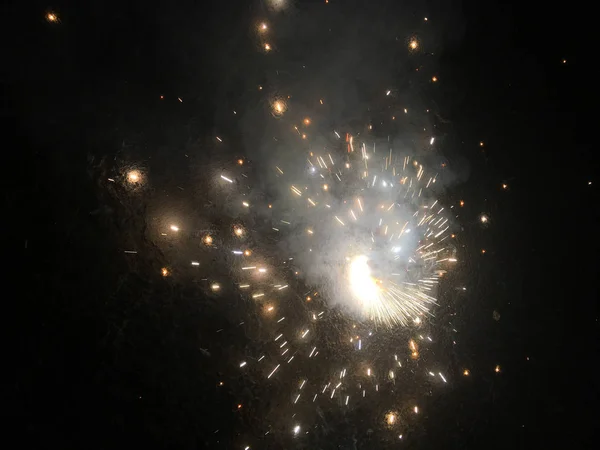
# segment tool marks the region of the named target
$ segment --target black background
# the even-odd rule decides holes
[[[152,158],[156,164],[169,159],[165,146],[181,148],[204,135],[214,135],[220,111],[242,98],[243,92],[222,91],[223,78],[261,77],[244,42],[254,7],[233,2],[191,2],[73,2],[10,7],[5,19],[4,117],[8,132],[4,154],[5,237],[9,251],[7,293],[5,376],[5,423],[20,441],[70,448],[99,448],[141,446],[180,448],[237,448],[236,435],[252,431],[256,419],[232,413],[236,392],[214,389],[221,371],[219,358],[198,359],[198,323],[226,321],[216,311],[195,311],[188,306],[186,287],[156,278],[165,256],[144,235],[144,205],[124,204],[103,191],[98,181],[115,156],[130,151],[130,158]],[[493,233],[473,233],[469,246],[489,249],[485,262],[473,261],[471,271],[481,303],[459,313],[463,345],[474,367],[502,366],[502,376],[484,375],[435,398],[415,448],[500,448],[565,443],[579,449],[591,443],[595,418],[596,313],[596,159],[590,154],[595,130],[576,129],[576,114],[587,99],[575,93],[595,75],[578,72],[579,35],[569,28],[568,11],[530,8],[517,4],[467,1],[420,5],[413,15],[459,14],[464,31],[446,36],[451,42],[438,58],[438,72],[443,84],[434,97],[444,116],[452,120],[452,149],[471,166],[468,180],[454,188],[454,197],[467,199],[472,215],[485,208],[493,218]],[[119,249],[133,241],[143,250],[139,265],[133,270]],[[330,435],[321,448],[353,448],[337,444],[351,424],[338,424],[340,436]],[[168,181],[186,174],[176,163],[159,176]],[[59,13],[61,24],[48,24],[43,17],[48,8]],[[406,15],[406,8],[387,4],[389,15]],[[111,209],[108,219],[89,214],[101,208]],[[171,99],[168,105],[157,100],[162,93]],[[494,309],[502,313],[499,322],[492,319]],[[243,338],[231,334],[231,347]],[[507,193],[500,189],[501,182],[510,184]],[[182,107],[173,97],[187,99]],[[367,6],[377,12],[378,1]]]

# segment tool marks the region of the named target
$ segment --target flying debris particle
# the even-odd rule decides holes
[[[170,274],[168,269],[166,268],[162,268],[161,271],[162,276],[165,277],[169,276],[169,274]]]
[[[57,23],[59,20],[57,14],[53,12],[48,12],[45,16],[46,20],[51,23]]]
[[[216,283],[215,283],[211,285],[211,289],[214,291],[216,291],[220,290],[220,285]]]
[[[239,367],[241,368],[245,366],[247,363],[248,362],[243,361],[245,362],[241,362]]]
[[[294,435],[300,434],[299,433],[301,429],[299,425],[296,425],[293,430]]]
[[[172,231],[177,232],[179,231],[179,227],[176,225],[171,225],[170,228]]]
[[[389,96],[391,94],[391,90],[389,90],[386,92],[386,96]]]
[[[222,142],[222,139],[218,136],[215,138],[220,142]]]
[[[495,369],[494,370],[496,373],[500,373],[501,369],[499,365],[496,365]]]
[[[480,147],[484,147],[484,142],[482,141],[480,141],[479,144]]]
[[[430,140],[430,145],[433,145],[435,140],[435,137],[432,137]]]
[[[223,175],[221,175],[221,178],[226,181],[230,183],[233,183],[233,180],[229,179],[231,178],[226,177]]]
[[[199,266],[200,264],[200,263],[196,261],[192,261],[191,264],[193,266]]]
[[[470,375],[470,371],[468,369],[464,369],[463,374],[463,376],[468,376]]]
[[[439,79],[435,76],[432,77],[432,82],[437,82],[438,80]]]

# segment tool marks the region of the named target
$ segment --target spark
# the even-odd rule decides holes
[[[216,291],[220,290],[220,285],[216,283],[215,283],[211,285],[211,289],[214,291]]]
[[[59,20],[57,14],[52,12],[48,12],[45,17],[48,22],[53,23],[57,23]]]
[[[162,268],[161,271],[162,276],[165,277],[169,276],[169,270],[166,268]]]
[[[170,228],[172,231],[177,232],[179,231],[179,227],[176,225],[171,225]]]
[[[226,181],[230,183],[233,183],[233,180],[229,179],[231,178],[226,177],[223,175],[221,175],[221,178]]]
[[[279,363],[268,376],[267,378],[271,378],[272,375],[279,369],[280,365]]]

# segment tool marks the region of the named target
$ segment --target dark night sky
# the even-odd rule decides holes
[[[463,360],[488,373],[431,398],[428,413],[408,448],[522,448],[564,442],[577,449],[592,443],[595,408],[591,407],[597,392],[594,371],[597,349],[596,273],[597,163],[591,152],[592,133],[576,127],[580,84],[589,82],[580,70],[565,11],[536,11],[503,2],[450,1],[420,2],[297,1],[294,12],[267,16],[278,25],[277,52],[271,61],[257,54],[250,27],[265,14],[259,2],[65,2],[7,8],[3,80],[8,94],[3,111],[10,137],[5,148],[5,214],[7,245],[16,255],[8,264],[16,294],[5,299],[15,310],[5,318],[9,331],[4,404],[9,426],[21,441],[66,448],[150,447],[155,448],[239,448],[240,436],[252,436],[269,407],[268,392],[254,380],[231,380],[229,390],[214,390],[227,364],[249,337],[229,326],[234,317],[218,308],[192,308],[190,299],[198,295],[187,282],[166,282],[157,275],[169,254],[146,235],[148,206],[107,191],[103,182],[119,162],[144,161],[153,171],[155,195],[167,196],[202,179],[181,155],[206,146],[212,135],[230,135],[239,150],[219,157],[218,163],[242,154],[262,158],[257,148],[263,129],[233,125],[228,111],[260,108],[257,84],[289,86],[297,98],[324,93],[348,104],[329,117],[330,121],[365,124],[365,115],[358,110],[394,82],[409,95],[417,89],[434,104],[449,163],[457,168],[457,180],[447,195],[452,200],[466,198],[465,217],[485,211],[494,219],[486,231],[464,222],[467,247],[488,249],[484,259],[474,250],[467,272],[479,300],[456,307]],[[435,52],[424,64],[441,79],[436,87],[413,85],[389,49],[416,31]],[[212,345],[212,358],[198,358],[198,343],[208,340],[208,325],[230,329],[226,342]],[[353,448],[344,437],[356,424],[340,421],[320,444],[322,448]],[[239,394],[254,396],[256,415],[231,413]],[[341,79],[323,69],[313,80],[301,65],[311,67],[356,67]],[[121,248],[134,245],[141,251],[135,267],[123,256]],[[304,448],[299,443],[253,443],[252,448]],[[50,9],[60,15],[60,24],[48,24],[43,15]],[[433,32],[414,24],[427,15]],[[487,369],[500,361],[503,371],[500,378]],[[340,14],[326,15],[322,8],[337,8]],[[511,187],[506,193],[499,188],[504,181]]]

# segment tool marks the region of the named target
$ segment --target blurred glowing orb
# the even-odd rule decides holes
[[[283,114],[287,110],[287,106],[285,102],[281,100],[276,100],[271,104],[272,110],[274,115],[279,116]]]
[[[127,177],[128,182],[132,183],[136,183],[140,181],[141,179],[141,173],[137,170],[132,170],[128,172]]]
[[[173,231],[177,232],[179,231],[179,227],[175,225],[171,225],[170,228]]]
[[[48,12],[45,17],[46,17],[46,20],[51,23],[55,23],[58,22],[58,17],[55,13],[51,12]]]
[[[390,412],[391,413],[386,414],[386,422],[388,425],[392,425],[396,423],[396,416],[394,413]]]

